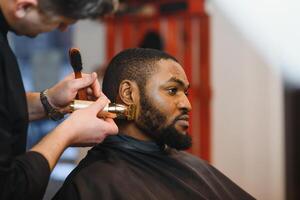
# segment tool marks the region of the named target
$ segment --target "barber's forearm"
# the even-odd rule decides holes
[[[43,155],[48,161],[50,169],[52,170],[63,152],[68,146],[91,146],[99,143],[103,141],[107,135],[112,135],[118,133],[118,128],[112,119],[101,119],[96,116],[105,106],[109,102],[107,98],[103,95],[101,97],[87,108],[75,111],[65,120],[56,127],[53,131],[48,134],[36,145],[30,151],[35,151]]]
[[[39,153],[43,155],[47,160],[49,164],[50,170],[52,171],[61,155],[68,146],[69,146],[70,142],[70,138],[68,134],[69,134],[67,130],[63,130],[63,128],[59,127],[58,127],[44,137],[38,144],[33,147],[30,151],[34,151]],[[62,134],[62,133],[66,133],[67,134]]]
[[[40,94],[36,92],[27,92],[26,95],[27,99],[27,103],[29,116],[29,120],[31,121],[41,119],[46,117],[46,114],[40,100]]]

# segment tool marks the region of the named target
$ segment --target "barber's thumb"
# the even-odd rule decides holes
[[[95,102],[91,104],[88,108],[89,109],[96,113],[96,114],[102,110],[103,110],[103,109],[109,102],[108,98],[106,96],[102,95],[102,96],[98,98]]]
[[[93,73],[88,76],[83,77],[80,79],[78,79],[77,89],[79,89],[87,87],[93,84],[93,83],[97,78],[97,77],[96,73]]]

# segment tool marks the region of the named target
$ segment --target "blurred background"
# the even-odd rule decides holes
[[[114,55],[125,48],[136,47],[144,47],[160,49],[168,52],[177,58],[184,67],[192,86],[190,98],[193,108],[191,115],[192,126],[190,132],[193,138],[193,147],[188,151],[208,161],[257,199],[272,200],[292,200],[300,199],[300,88],[300,20],[300,2],[295,0],[229,0],[120,0],[119,9],[114,17],[108,17],[104,20],[82,21],[71,27],[65,32],[56,31],[41,35],[34,39],[10,35],[10,39],[19,60],[26,91],[40,91],[53,85],[72,70],[68,58],[68,49],[75,46],[81,50],[85,72],[97,71],[101,80],[106,65]],[[52,174],[44,200],[51,199],[68,174],[86,153],[86,148],[68,148]],[[29,128],[28,149],[55,127],[58,123],[46,120],[31,123]]]

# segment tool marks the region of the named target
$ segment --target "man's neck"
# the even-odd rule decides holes
[[[123,134],[127,135],[136,139],[144,141],[149,141],[153,140],[149,137],[140,129],[133,123],[127,124],[128,123],[121,124],[123,123],[119,124],[118,123],[119,128],[119,132]]]

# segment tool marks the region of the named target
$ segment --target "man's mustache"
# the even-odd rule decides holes
[[[188,121],[189,119],[189,115],[187,111],[183,111],[181,114],[176,117],[175,116],[174,122],[178,121],[179,120],[184,120]]]

